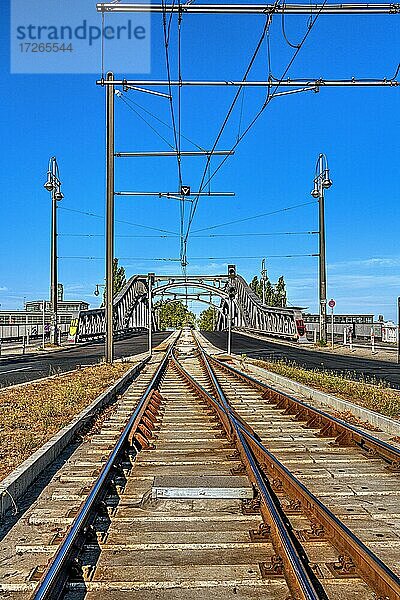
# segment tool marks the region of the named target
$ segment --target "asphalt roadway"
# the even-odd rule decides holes
[[[374,378],[387,382],[391,387],[400,388],[400,367],[397,363],[375,360],[352,356],[342,356],[316,350],[306,350],[298,346],[291,345],[254,338],[234,332],[232,336],[232,352],[236,354],[244,354],[253,359],[282,360],[296,363],[300,366],[309,369],[327,370],[355,378]],[[225,351],[227,347],[227,332],[201,332],[213,345]]]
[[[48,353],[8,356],[0,359],[0,387],[26,382],[58,373],[72,370],[80,366],[98,363],[104,357],[104,341],[78,345]],[[148,339],[147,334],[140,334],[115,342],[115,359],[147,352],[148,347]],[[170,332],[153,333],[153,348],[169,336]]]

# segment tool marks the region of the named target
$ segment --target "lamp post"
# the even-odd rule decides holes
[[[152,355],[152,330],[153,314],[152,297],[153,293],[152,289],[155,281],[155,273],[149,273],[148,276],[148,350],[150,355]]]
[[[265,259],[266,258],[262,259],[261,269],[262,287],[262,300],[263,304],[265,304],[266,296],[266,278],[267,272],[265,267],[265,263],[266,263]]]
[[[327,306],[326,261],[325,224],[324,190],[330,188],[332,184],[329,174],[329,169],[327,159],[324,154],[320,154],[317,160],[314,181],[314,187],[311,194],[314,198],[318,199],[319,207],[319,303],[320,325],[320,341],[325,344],[327,340]]]
[[[58,327],[58,284],[57,261],[57,202],[62,200],[64,196],[61,191],[61,184],[58,165],[56,157],[51,157],[49,161],[47,176],[47,180],[44,186],[47,191],[51,193],[52,201],[51,241],[51,283],[50,298],[52,315],[51,318],[52,323],[51,332],[51,342],[55,345],[59,345]]]

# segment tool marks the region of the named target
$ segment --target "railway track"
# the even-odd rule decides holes
[[[0,550],[0,598],[45,598],[133,600],[197,598],[236,599],[400,599],[399,563],[400,527],[398,474],[400,449],[275,390],[205,353],[187,331],[161,358],[154,357],[120,400],[114,412],[103,422],[101,432],[92,436],[76,451],[34,505],[1,542]]]

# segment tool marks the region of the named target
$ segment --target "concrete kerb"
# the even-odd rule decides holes
[[[400,435],[400,423],[399,421],[353,403],[339,398],[330,394],[320,391],[277,374],[250,363],[246,366],[254,373],[266,377],[274,382],[287,388],[296,393],[300,393],[316,403],[319,407],[324,408],[328,407],[341,412],[351,412],[355,417],[380,429],[384,432],[394,436]]]
[[[106,405],[112,401],[122,388],[129,384],[135,375],[141,371],[150,358],[149,352],[119,359],[114,362],[132,362],[132,360],[140,360],[137,364],[133,365],[123,376],[77,415],[73,420],[20,465],[0,483],[0,523],[3,519],[5,514],[8,510],[17,506],[17,502],[26,492],[32,483],[37,479],[47,466],[51,464],[74,438],[86,423],[90,420]],[[29,385],[61,376],[57,374],[46,378],[42,378],[2,389],[7,389]],[[172,344],[178,334],[175,330],[162,343]],[[74,373],[77,369],[60,374],[62,375]]]
[[[135,375],[141,371],[150,358],[148,356],[130,368],[122,377],[99,396],[87,407],[80,412],[69,424],[62,429],[11,473],[0,483],[0,520],[3,520],[6,511],[16,507],[18,499],[23,496],[36,479],[53,460],[57,458],[60,454],[79,432],[85,424],[95,416],[102,408],[113,400],[122,388],[129,384]]]
[[[330,394],[317,390],[306,385],[294,381],[290,379],[247,362],[246,366],[252,373],[286,388],[295,393],[300,393],[314,402],[321,408],[330,408],[342,412],[351,412],[354,416],[362,421],[367,422],[388,434],[394,436],[400,436],[400,421],[387,417],[379,413],[342,399]],[[215,347],[198,332],[196,333],[209,351],[222,354],[221,350]],[[241,364],[241,357],[237,355],[231,355],[234,360]]]
[[[37,383],[41,383],[44,381],[53,379],[74,373],[82,368],[103,364],[101,360],[100,362],[81,366],[71,370],[67,371],[63,371],[59,373],[45,377],[34,379],[21,383],[15,384],[8,386],[0,387],[0,392],[26,386],[33,385]],[[137,355],[132,355],[120,358],[115,360],[114,362],[121,363],[127,363],[135,361],[149,356],[149,352],[145,352]],[[161,343],[164,344],[168,343],[169,345],[172,341],[177,332],[172,332],[170,336],[169,336]],[[153,347],[153,352],[155,349]]]

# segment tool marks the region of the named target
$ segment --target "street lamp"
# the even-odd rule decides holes
[[[96,287],[93,293],[97,298],[100,294],[100,288],[105,288],[105,284],[96,284]]]
[[[62,200],[64,196],[61,191],[61,184],[58,165],[55,157],[51,157],[49,161],[47,176],[47,180],[44,185],[45,189],[51,194],[52,200],[51,245],[51,285],[50,298],[52,314],[51,342],[55,345],[59,345],[58,332],[58,319],[57,315],[58,301],[58,289],[57,266],[57,202]]]
[[[320,154],[317,160],[315,172],[314,185],[311,195],[318,200],[319,206],[319,303],[320,325],[320,341],[325,344],[327,340],[327,313],[326,309],[327,299],[326,291],[327,286],[326,281],[326,254],[325,229],[324,190],[330,188],[332,184],[330,177],[327,158],[324,154]]]

